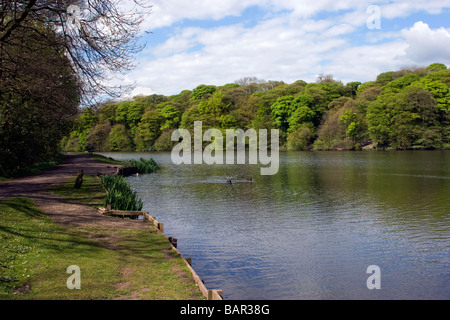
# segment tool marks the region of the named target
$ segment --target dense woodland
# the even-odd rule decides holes
[[[87,146],[97,151],[158,151],[171,150],[174,144],[171,140],[171,134],[174,129],[182,128],[193,130],[194,121],[203,121],[203,130],[210,128],[225,129],[280,129],[280,146],[286,150],[300,150],[423,149],[450,148],[450,71],[444,64],[436,63],[426,67],[412,67],[380,74],[376,80],[364,83],[356,82],[344,84],[329,75],[320,75],[315,83],[307,83],[301,80],[291,84],[275,81],[265,81],[249,77],[224,86],[200,85],[191,91],[186,90],[174,96],[155,95],[134,97],[131,101],[111,102],[83,109],[78,116],[70,134],[62,140],[62,149],[69,151],[83,151]]]

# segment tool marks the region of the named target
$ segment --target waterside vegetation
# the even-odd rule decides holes
[[[137,195],[136,191],[132,190],[130,186],[126,180],[123,176],[113,175],[101,175],[101,182],[107,191],[104,201],[105,208],[109,204],[112,210],[137,211],[141,211],[143,206],[143,202]]]

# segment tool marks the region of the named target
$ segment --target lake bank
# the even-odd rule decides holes
[[[1,264],[5,267],[0,279],[1,299],[155,299],[165,300],[205,299],[180,255],[173,250],[164,235],[157,232],[153,226],[142,221],[107,217],[100,215],[94,207],[99,205],[99,193],[104,192],[95,176],[99,173],[113,173],[116,169],[113,165],[99,162],[86,155],[71,155],[66,163],[41,175],[0,182],[0,213],[3,248]],[[78,265],[82,271],[81,282],[82,290],[69,290],[66,286],[66,280],[70,275],[66,273],[66,268],[72,265]],[[80,191],[74,191],[73,184],[76,174],[81,167],[85,173],[85,180]],[[48,190],[57,192],[66,191],[64,197]]]

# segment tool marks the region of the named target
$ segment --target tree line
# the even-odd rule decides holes
[[[382,73],[374,81],[343,83],[330,75],[320,75],[313,84],[300,80],[290,84],[279,81],[266,81],[251,77],[242,78],[232,83],[220,86],[202,84],[192,90],[185,90],[178,94],[170,96],[159,95],[137,96],[128,101],[110,102],[83,109],[75,120],[71,133],[62,139],[61,146],[66,151],[83,151],[87,146],[97,151],[170,151],[176,143],[171,141],[171,133],[178,128],[193,130],[194,121],[203,121],[203,130],[214,128],[222,130],[224,135],[226,129],[280,129],[280,145],[286,150],[360,150],[364,148],[379,149],[441,149],[450,147],[450,71],[444,64],[435,63],[427,67],[406,67],[400,70]]]

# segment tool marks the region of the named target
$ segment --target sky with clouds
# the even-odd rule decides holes
[[[357,1],[333,0],[151,0],[152,8],[151,13],[143,23],[143,39],[148,45],[137,57],[135,69],[127,75],[125,81],[135,82],[136,87],[132,95],[156,93],[166,95],[177,94],[184,90],[191,90],[201,84],[223,85],[247,76],[292,83],[298,80],[313,82],[319,74],[331,74],[342,82],[375,80],[377,75],[383,72],[397,70],[406,66],[426,66],[437,61],[450,66],[450,0],[363,0]]]

